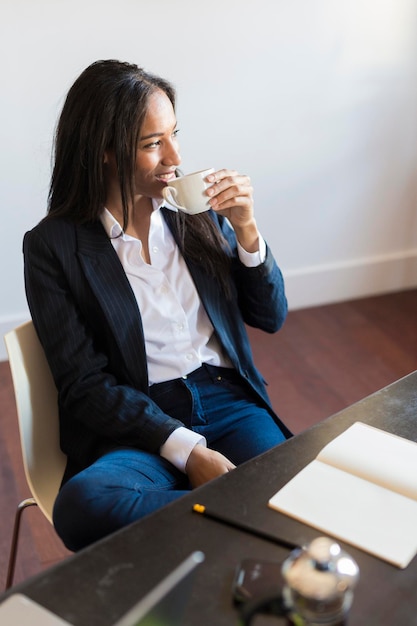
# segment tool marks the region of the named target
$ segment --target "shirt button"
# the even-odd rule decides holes
[[[154,253],[158,253],[159,252],[159,248],[157,246],[153,246],[152,249],[152,250]]]
[[[194,360],[192,359],[194,358],[192,353],[188,353],[187,355],[186,353],[186,357],[185,355],[186,360],[190,361]]]

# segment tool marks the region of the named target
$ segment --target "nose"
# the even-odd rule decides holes
[[[166,148],[164,152],[162,161],[164,165],[175,166],[179,166],[181,162],[181,158],[176,140],[174,139],[166,144]]]

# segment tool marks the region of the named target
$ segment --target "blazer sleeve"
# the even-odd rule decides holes
[[[278,331],[282,326],[287,316],[288,308],[283,277],[281,272],[270,249],[267,244],[265,261],[256,267],[247,267],[239,260],[235,234],[227,220],[220,218],[219,222],[220,228],[232,252],[232,271],[233,281],[237,294],[237,302],[244,321],[248,325],[270,333]]]
[[[93,455],[93,447],[106,442],[140,448],[152,452],[157,452],[170,434],[182,424],[161,411],[147,394],[147,385],[135,382],[130,375],[118,343],[125,341],[127,351],[133,351],[137,369],[142,371],[142,379],[147,381],[143,342],[138,341],[137,347],[130,341],[128,308],[119,302],[119,338],[110,332],[103,309],[86,278],[79,262],[74,225],[59,225],[57,220],[51,220],[26,234],[24,240],[24,268],[27,299],[34,324],[44,349],[58,390],[61,425],[61,445],[67,454],[77,455],[77,446],[85,451],[79,457]],[[108,275],[108,281],[120,281],[124,278],[117,258],[108,266],[113,268],[114,275]],[[89,441],[90,451],[85,450]]]

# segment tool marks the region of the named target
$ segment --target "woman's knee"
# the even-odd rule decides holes
[[[119,454],[103,458],[82,472],[74,476],[61,488],[54,505],[53,520],[57,532],[68,549],[76,551],[145,516],[184,494],[187,488],[186,477],[181,478],[174,467],[172,475],[168,470],[165,461],[158,467],[158,457],[151,459],[144,456],[141,463],[130,454]]]
[[[71,479],[62,487],[55,501],[53,513],[53,521],[55,529],[67,548],[73,551],[77,551],[118,529],[114,519],[109,513],[112,507],[111,499],[117,499],[117,494],[106,485],[99,484],[102,481],[85,481],[80,474]],[[136,497],[140,497],[140,493],[136,493]]]

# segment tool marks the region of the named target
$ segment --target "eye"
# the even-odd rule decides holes
[[[161,144],[161,141],[159,140],[148,144],[144,145],[144,149],[151,149],[157,147]]]
[[[163,141],[162,139],[160,140],[156,140],[152,142],[146,144],[142,146],[142,149],[147,150],[151,150],[157,148],[161,146]],[[171,138],[175,139],[179,131],[179,129],[175,129],[172,133]]]

